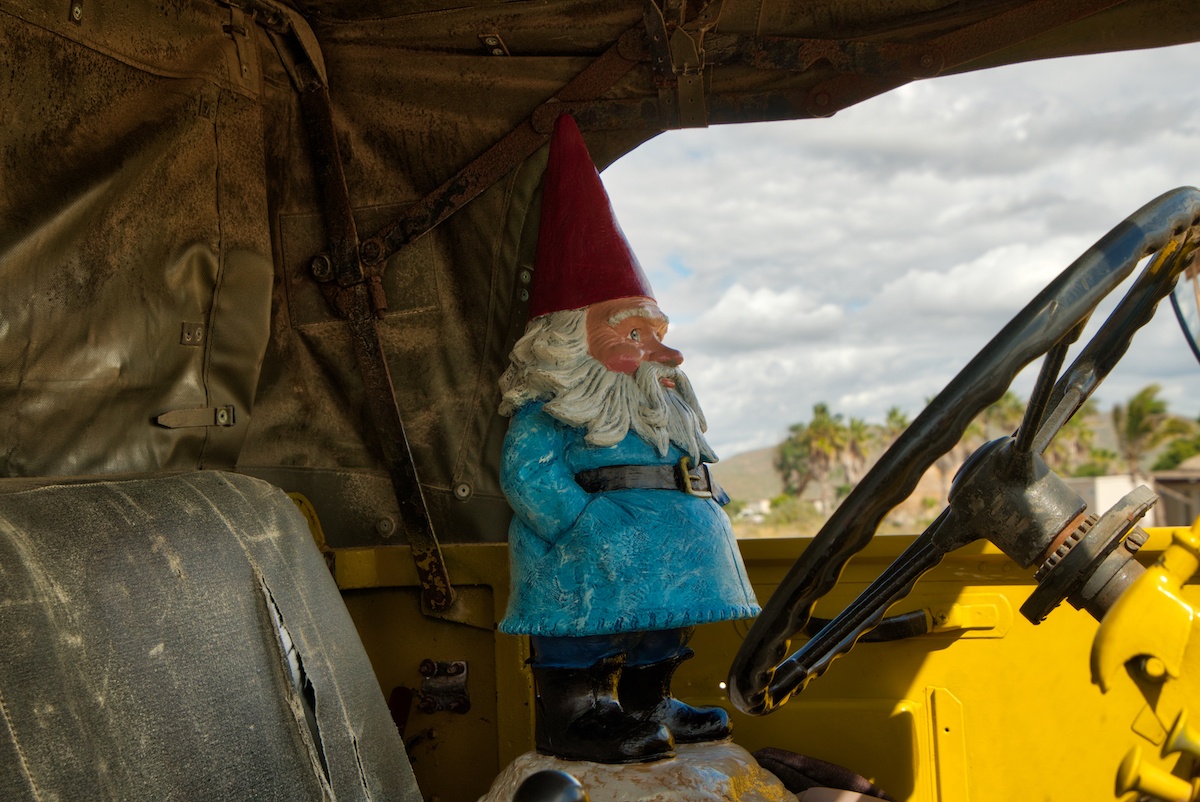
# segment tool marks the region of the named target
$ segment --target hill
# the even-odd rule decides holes
[[[713,474],[731,498],[743,501],[754,501],[774,498],[783,492],[782,478],[772,465],[777,446],[773,446],[729,456],[723,458],[711,468]]]

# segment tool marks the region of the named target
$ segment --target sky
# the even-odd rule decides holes
[[[881,423],[894,405],[913,418],[1034,295],[1114,225],[1160,194],[1178,186],[1200,184],[1200,48],[1192,46],[1044,61],[910,84],[824,119],[728,126],[665,132],[624,157],[602,173],[616,213],[671,323],[666,343],[679,348],[708,420],[710,441],[721,457],[776,444],[821,401],[841,415]],[[1095,396],[1103,411],[1157,382],[1173,413],[1200,416],[1200,367],[1185,344],[1166,301]],[[1019,376],[1012,389],[1026,398],[1038,363]]]

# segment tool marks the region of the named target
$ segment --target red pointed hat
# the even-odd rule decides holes
[[[653,299],[650,285],[615,217],[608,197],[576,123],[570,115],[562,113],[557,120],[551,140],[548,163],[544,178],[540,225],[529,311],[530,319],[552,312],[582,308],[597,302],[627,297],[643,296]]]

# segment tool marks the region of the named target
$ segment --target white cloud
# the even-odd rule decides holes
[[[689,349],[700,348],[719,354],[733,352],[737,354],[753,351],[776,348],[783,342],[792,342],[798,339],[815,339],[830,336],[844,320],[844,310],[833,303],[818,304],[812,296],[800,287],[791,287],[778,292],[766,287],[750,290],[740,284],[734,284],[717,300],[716,304],[693,321],[676,328],[678,342],[687,345]]]
[[[1200,85],[1191,80],[1200,64],[1200,45],[1030,64],[912,84],[825,119],[671,132],[659,136],[605,171],[604,179],[626,232],[647,269],[710,420],[712,441],[724,455],[779,442],[790,423],[809,418],[812,404],[823,401],[842,414],[880,421],[893,404],[914,415],[1036,292],[1114,224],[1163,191],[1184,184],[1200,185]],[[1097,395],[1104,408],[1157,380],[1174,411],[1193,416],[1200,410],[1200,374],[1165,305]],[[1013,387],[1024,395],[1032,385],[1032,368]]]

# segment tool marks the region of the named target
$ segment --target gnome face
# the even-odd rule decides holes
[[[546,413],[565,424],[586,429],[586,443],[596,446],[614,446],[632,431],[665,456],[672,442],[698,462],[716,460],[702,434],[707,427],[687,377],[677,368],[683,361],[682,353],[663,344],[669,321],[658,307],[648,281],[621,230],[579,130],[569,115],[559,117],[551,142],[543,190],[540,229],[526,331],[511,351],[510,364],[501,379],[500,415],[513,415],[527,403],[542,402]]]
[[[682,364],[683,358],[680,352],[665,345],[662,341],[666,334],[668,321],[652,299],[645,297],[634,297],[598,302],[587,307],[586,322],[588,353],[610,371],[633,375],[643,363],[656,363],[674,368]],[[664,377],[660,380],[665,387],[672,388],[676,385],[672,379]]]

